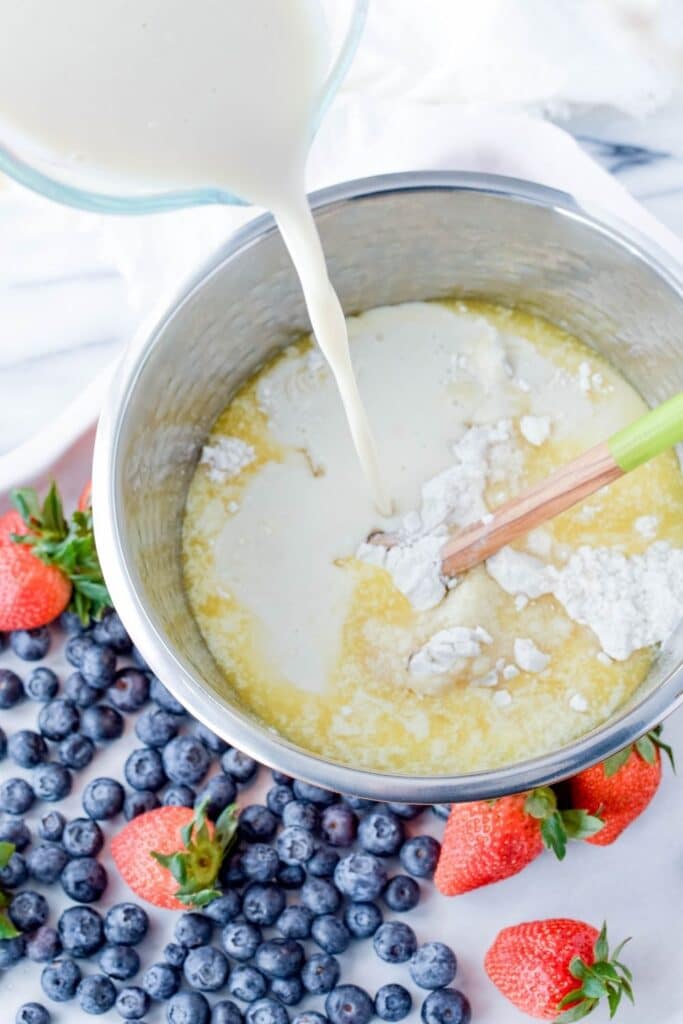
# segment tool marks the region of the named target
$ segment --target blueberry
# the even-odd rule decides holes
[[[129,821],[136,817],[160,806],[160,802],[156,794],[148,790],[141,791],[133,791],[126,794],[123,811],[126,820]]]
[[[238,893],[234,890],[230,890],[210,903],[204,909],[205,915],[219,925],[225,925],[234,920],[239,914],[241,910],[241,899]]]
[[[242,857],[242,865],[246,876],[249,880],[259,882],[267,882],[273,879],[277,871],[279,864],[278,854],[274,848],[262,843],[255,843],[248,846],[244,851]]]
[[[100,621],[96,622],[92,630],[92,636],[97,644],[111,647],[118,654],[127,654],[131,651],[132,645],[131,641],[117,613],[113,610],[106,613]]]
[[[380,856],[391,856],[397,854],[404,840],[404,828],[400,818],[391,812],[384,810],[370,812],[362,819],[358,827],[358,837],[360,844],[367,852]]]
[[[5,815],[0,819],[0,841],[12,843],[19,852],[25,849],[29,844],[31,840],[30,832],[23,819],[11,816]]]
[[[207,782],[198,793],[196,799],[197,808],[206,802],[206,812],[209,818],[216,820],[222,811],[228,806],[233,803],[237,794],[236,784],[231,777],[221,772],[210,777]]]
[[[145,991],[139,987],[135,986],[129,986],[121,989],[117,996],[115,1005],[119,1016],[126,1020],[139,1021],[149,1008],[150,1002],[149,997]]]
[[[351,795],[344,796],[344,802],[350,806],[357,813],[364,813],[372,809],[376,806],[376,802],[371,800]]]
[[[47,1009],[41,1004],[34,1002],[30,1002],[22,1005],[18,1010],[15,1019],[15,1024],[50,1024],[51,1017]]]
[[[116,655],[113,649],[107,646],[101,646],[91,641],[83,650],[80,663],[76,666],[87,683],[99,690],[103,690],[114,681],[116,670]]]
[[[162,747],[176,737],[180,726],[180,720],[178,716],[153,705],[144,711],[137,721],[135,727],[136,734],[141,741],[149,746]]]
[[[213,1005],[211,1020],[211,1024],[242,1024],[242,1013],[234,1002],[228,1000],[224,1000]]]
[[[276,784],[292,785],[293,781],[292,777],[286,774],[275,769],[271,769],[271,776],[273,780]]]
[[[157,963],[150,966],[143,974],[141,983],[142,987],[151,999],[159,1001],[167,1000],[177,992],[180,986],[180,978],[177,970],[166,963]]]
[[[283,1005],[279,1002],[269,997],[264,997],[249,1005],[245,1014],[245,1018],[246,1024],[289,1024],[289,1016]]]
[[[17,674],[10,670],[6,669],[0,669],[0,710],[9,710],[19,702],[24,696],[24,688],[21,680]]]
[[[301,903],[315,915],[321,915],[333,913],[339,909],[341,902],[341,897],[337,888],[327,879],[313,877],[308,879],[303,886],[301,894]]]
[[[375,856],[369,853],[355,852],[342,858],[335,869],[334,880],[338,889],[352,900],[357,901],[366,901],[375,899],[382,892],[387,880],[387,873],[384,864]]]
[[[451,808],[451,804],[446,803],[444,804],[436,804],[432,805],[432,810],[436,816],[443,820],[447,820],[450,814]]]
[[[305,829],[313,833],[319,831],[320,821],[320,813],[317,807],[312,803],[296,799],[286,804],[282,810],[282,819],[283,825],[287,827],[291,826]]]
[[[233,747],[226,750],[221,759],[221,764],[222,770],[236,781],[240,783],[244,783],[250,780],[256,773],[258,769],[258,763],[248,755]]]
[[[30,851],[25,859],[29,874],[35,881],[49,885],[57,881],[68,861],[68,856],[61,846],[53,843],[41,843]]]
[[[358,825],[356,815],[348,805],[340,803],[328,807],[322,812],[320,827],[322,836],[333,846],[347,847],[352,845],[356,836]]]
[[[386,1021],[395,1022],[402,1020],[408,1015],[412,1007],[412,998],[408,990],[399,984],[391,983],[381,987],[376,994],[374,1004],[375,1012],[377,1016]]]
[[[197,992],[182,992],[173,996],[168,1004],[166,1020],[168,1024],[209,1024],[211,1013],[209,1004],[204,996]]]
[[[294,825],[284,828],[277,838],[276,844],[277,854],[285,864],[292,864],[305,863],[312,857],[317,845],[314,837],[308,829]],[[289,803],[288,808],[294,805]]]
[[[356,985],[346,984],[333,989],[328,995],[325,1002],[325,1010],[331,1024],[368,1024],[374,1013],[373,1003],[369,995],[362,989]]]
[[[45,657],[50,645],[50,633],[46,626],[28,630],[16,630],[10,633],[10,646],[15,655],[24,661],[37,661]]]
[[[49,912],[48,904],[43,895],[31,890],[23,890],[12,898],[8,910],[10,919],[17,929],[23,932],[33,931],[46,923]]]
[[[231,958],[241,962],[251,960],[262,940],[260,928],[253,924],[242,922],[232,922],[225,926],[221,934],[221,942],[224,950]]]
[[[338,795],[333,792],[315,785],[298,780],[294,780],[293,786],[295,794],[299,800],[308,801],[321,806],[326,806],[337,801]]]
[[[247,921],[260,925],[272,925],[284,908],[286,900],[283,890],[274,884],[251,883],[246,889],[243,895],[243,904],[242,908],[243,914]]]
[[[373,940],[374,950],[381,959],[390,963],[401,963],[410,960],[417,948],[417,941],[413,929],[401,922],[390,921],[381,925],[375,933]]]
[[[6,734],[0,726],[0,760],[3,760],[7,755],[7,739]]]
[[[95,742],[106,742],[116,740],[123,734],[124,720],[120,713],[115,708],[102,704],[96,704],[84,710],[82,717],[81,726],[82,733]]]
[[[469,1024],[471,1017],[471,1009],[468,1000],[458,989],[444,988],[431,992],[426,998],[421,1009],[421,1018],[424,1024]]]
[[[78,614],[68,610],[61,613],[59,617],[59,624],[64,631],[70,635],[83,633],[85,628]]]
[[[420,897],[420,889],[414,879],[406,875],[398,875],[390,879],[383,893],[383,898],[389,908],[396,912],[408,912],[418,904]]]
[[[72,779],[69,770],[62,764],[54,762],[48,762],[38,766],[33,773],[33,784],[36,797],[46,802],[55,802],[63,799],[71,792]]]
[[[12,889],[17,888],[25,883],[28,878],[28,870],[25,859],[21,854],[14,851],[5,865],[0,871],[0,887],[8,889]]]
[[[112,943],[124,945],[136,945],[143,940],[149,929],[149,918],[145,909],[135,903],[127,902],[122,902],[111,907],[107,912],[104,919],[104,933],[107,940]]]
[[[241,835],[248,841],[255,842],[268,842],[274,837],[278,826],[278,819],[267,807],[257,804],[253,804],[242,808],[239,819],[239,827]]]
[[[209,752],[215,755],[219,756],[228,750],[228,746],[227,742],[202,723],[198,722],[195,728],[195,736],[200,739]]]
[[[263,997],[266,993],[268,987],[266,979],[259,969],[249,965],[238,965],[231,973],[228,986],[230,994],[245,1002],[251,1003]]]
[[[61,763],[67,767],[76,770],[80,770],[85,767],[91,762],[95,752],[95,747],[92,741],[84,736],[74,733],[62,740],[57,749],[57,756]]]
[[[288,1006],[298,1005],[302,1001],[304,994],[303,984],[299,976],[294,976],[289,978],[275,978],[271,980],[270,991],[272,996],[274,996],[281,1002]]]
[[[340,976],[340,968],[338,960],[333,956],[322,953],[315,953],[308,958],[301,971],[302,982],[306,991],[314,995],[328,994],[336,985]]]
[[[351,934],[342,920],[331,914],[323,914],[314,919],[311,933],[314,940],[324,951],[330,954],[338,954],[343,952],[348,948],[351,938]]]
[[[304,939],[310,937],[313,914],[308,908],[303,906],[292,905],[285,908],[276,921],[276,926],[278,930],[285,938],[298,939]]]
[[[420,878],[426,878],[431,876],[436,868],[441,848],[439,842],[429,835],[421,835],[410,838],[404,843],[399,853],[401,864],[410,875]]]
[[[0,940],[0,970],[8,968],[12,966],[16,963],[24,956],[26,948],[25,938],[21,936]]]
[[[83,808],[88,815],[96,820],[107,820],[116,816],[122,809],[125,797],[123,786],[115,780],[107,777],[101,777],[93,780],[86,786],[82,799]]]
[[[391,802],[386,805],[389,810],[399,817],[405,820],[413,820],[425,811],[425,805],[405,803]]]
[[[136,950],[130,946],[120,945],[109,945],[104,948],[99,957],[99,966],[104,973],[117,980],[129,980],[138,973],[140,966],[140,958]]]
[[[202,743],[194,736],[185,735],[174,738],[166,745],[163,751],[163,764],[166,774],[171,781],[180,784],[194,785],[203,779],[207,772],[210,764],[210,755]]]
[[[183,716],[187,714],[185,707],[180,703],[160,681],[156,676],[152,676],[150,686],[150,697],[163,709],[176,715]]]
[[[155,748],[143,747],[132,751],[124,764],[124,774],[127,781],[134,789],[155,791],[161,788],[165,783],[166,779],[161,756]]]
[[[62,836],[66,821],[63,815],[57,811],[51,811],[42,817],[38,829],[40,838],[47,841],[59,841]]]
[[[14,777],[5,780],[0,785],[0,810],[6,812],[17,815],[26,813],[32,805],[35,799],[35,794],[33,788],[24,778]]]
[[[85,652],[96,645],[91,635],[82,633],[78,633],[70,636],[65,647],[65,655],[68,662],[76,668],[80,668]]]
[[[196,797],[195,791],[191,787],[183,785],[171,785],[164,791],[162,802],[164,806],[172,806],[195,807]]]
[[[373,935],[382,923],[383,917],[381,909],[374,903],[362,901],[360,902],[350,902],[346,907],[344,914],[344,921],[350,933],[357,938],[366,938]]]
[[[315,877],[332,878],[337,865],[340,859],[339,855],[333,850],[326,847],[321,847],[315,852],[313,856],[307,863],[306,867],[308,874]]]
[[[187,947],[175,942],[170,942],[164,947],[163,954],[165,962],[175,968],[182,968],[189,951]]]
[[[315,1011],[302,1011],[293,1018],[292,1024],[329,1024],[328,1019],[322,1014]]]
[[[223,862],[219,874],[219,879],[224,889],[237,888],[242,888],[247,880],[242,865],[242,849],[238,848],[226,857]]]
[[[41,734],[48,739],[56,741],[62,740],[71,733],[77,732],[80,724],[80,713],[75,703],[69,699],[57,698],[48,702],[41,708],[38,718],[38,723]]]
[[[55,1002],[65,1002],[70,1000],[75,996],[81,977],[81,970],[73,960],[67,958],[48,965],[43,969],[41,976],[41,985],[48,998]]]
[[[149,681],[147,676],[141,671],[131,668],[126,668],[117,672],[114,680],[107,689],[107,698],[112,705],[122,712],[133,712],[142,708],[149,698]]]
[[[213,921],[206,915],[194,912],[182,914],[176,923],[174,931],[175,941],[189,949],[206,945],[210,940],[213,929]]]
[[[90,857],[82,857],[71,861],[66,865],[60,877],[62,888],[69,897],[83,903],[89,903],[98,901],[106,889],[108,880],[107,872],[100,862]]]
[[[57,930],[45,924],[27,937],[26,946],[26,955],[31,961],[43,963],[50,962],[61,953],[62,947]]]
[[[9,737],[8,748],[10,758],[18,765],[25,768],[34,768],[48,757],[48,747],[43,737],[37,733],[29,730],[20,730]]]
[[[418,986],[428,989],[435,989],[447,987],[455,978],[457,967],[456,957],[450,948],[441,942],[429,942],[419,947],[411,958],[409,968],[412,979]]]
[[[304,962],[304,949],[297,941],[287,938],[275,938],[264,942],[258,948],[255,955],[256,966],[268,977],[288,978],[298,974]]]
[[[68,823],[64,829],[62,843],[69,856],[74,858],[83,857],[94,857],[99,853],[104,844],[104,836],[98,824],[92,818],[77,818]]]
[[[306,872],[301,864],[288,864],[280,863],[276,876],[276,880],[282,888],[289,890],[301,888],[306,879]]]
[[[99,950],[104,943],[104,931],[101,917],[92,907],[72,906],[63,911],[58,922],[58,930],[63,949],[71,955],[77,957],[88,957]]]
[[[82,1010],[86,1013],[94,1015],[100,1015],[105,1013],[113,1007],[116,1001],[117,991],[111,980],[106,975],[96,974],[83,978],[77,988],[77,999]]]
[[[269,810],[277,816],[281,816],[285,805],[295,800],[292,788],[281,783],[270,788],[266,795],[266,803]]]
[[[26,695],[31,699],[37,702],[47,702],[54,698],[57,694],[59,685],[57,676],[54,671],[46,667],[37,667],[31,674],[25,686]]]
[[[67,677],[63,686],[64,694],[78,707],[82,709],[90,707],[99,700],[100,694],[98,690],[91,686],[85,681],[80,673],[76,671]]]
[[[216,991],[224,986],[229,972],[229,963],[223,952],[213,946],[203,945],[190,950],[184,962],[183,969],[185,979],[191,987],[201,991]]]

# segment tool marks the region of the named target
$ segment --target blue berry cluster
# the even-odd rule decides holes
[[[414,986],[429,992],[421,1006],[423,1024],[469,1024],[471,1013],[466,997],[451,986],[457,970],[455,954],[439,941],[421,944],[405,920],[384,920],[385,911],[404,915],[421,901],[420,880],[432,877],[440,849],[433,836],[418,833],[414,822],[427,809],[407,804],[381,804],[339,795],[274,771],[264,804],[240,801],[239,841],[220,870],[223,894],[203,909],[180,914],[160,962],[144,965],[136,948],[150,928],[147,912],[135,902],[118,903],[104,912],[96,907],[108,888],[107,870],[100,859],[107,829],[162,805],[195,807],[205,803],[214,819],[258,776],[259,764],[192,720],[137,653],[114,611],[87,630],[68,612],[53,627],[10,634],[11,652],[27,663],[42,660],[53,642],[66,634],[65,655],[73,670],[63,681],[47,666],[35,666],[25,680],[9,668],[0,668],[0,709],[8,711],[25,699],[36,703],[36,729],[0,730],[0,759],[23,770],[5,772],[0,781],[0,840],[14,845],[14,852],[0,872],[0,886],[7,895],[7,916],[15,935],[0,940],[0,971],[26,957],[42,965],[41,985],[45,998],[58,1004],[73,1000],[88,1014],[116,1013],[123,1021],[142,1023],[153,1004],[164,1003],[167,1024],[306,1024],[367,1024],[374,1016],[393,1023],[411,1012],[413,996],[398,980],[382,986],[374,996],[342,980],[342,956],[352,942],[370,938],[376,955],[390,965],[402,965]],[[73,776],[91,764],[101,746],[114,742],[133,728],[140,745],[125,759],[120,780],[97,775],[80,788]],[[15,1024],[50,1024],[50,1012],[42,1003],[30,1002],[19,1008]],[[72,902],[54,922],[48,900],[32,886],[59,886]],[[80,790],[83,814],[68,821],[54,805],[70,794]],[[32,834],[23,815],[44,803],[36,836]],[[289,1012],[311,996],[321,999],[320,1009]],[[86,972],[83,960],[97,966]]]

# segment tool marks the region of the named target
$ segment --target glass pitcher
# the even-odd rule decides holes
[[[93,212],[123,214],[141,214],[209,204],[247,205],[241,198],[227,191],[211,187],[157,191],[144,190],[121,193],[113,183],[110,189],[100,173],[95,180],[91,171],[78,164],[62,162],[40,150],[35,144],[4,124],[0,115],[0,170],[21,184],[55,201]],[[369,0],[321,0],[330,42],[329,51],[332,55],[328,74],[320,94],[312,124],[314,134],[351,64],[360,40],[367,15]]]

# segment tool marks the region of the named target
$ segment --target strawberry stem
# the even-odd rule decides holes
[[[188,906],[204,907],[220,895],[220,890],[216,887],[219,874],[224,858],[233,844],[237,833],[238,809],[234,804],[227,807],[218,817],[211,835],[206,815],[208,798],[198,808],[195,816],[179,833],[184,848],[168,855],[153,851],[149,854],[161,865],[169,870],[180,886],[174,895],[178,900]]]
[[[101,618],[103,613],[112,604],[101,570],[94,539],[91,509],[73,512],[70,521],[65,520],[60,496],[54,480],[41,507],[36,491],[30,488],[18,489],[11,492],[12,503],[21,516],[28,530],[26,534],[11,534],[11,540],[15,543],[30,546],[34,554],[45,564],[56,567],[70,580],[73,589],[69,609],[77,614],[84,625]]]
[[[565,858],[568,839],[582,840],[594,835],[604,827],[604,823],[599,815],[592,815],[583,810],[568,809],[562,810],[558,809],[555,792],[549,787],[543,787],[532,791],[527,795],[524,806],[525,812],[540,822],[541,837],[547,849],[552,850],[560,861]]]
[[[624,995],[633,1003],[632,976],[630,971],[618,958],[628,939],[619,944],[610,957],[606,923],[604,923],[594,947],[594,962],[588,965],[580,956],[574,956],[569,965],[570,974],[581,983],[563,998],[558,1005],[558,1010],[562,1011],[553,1024],[571,1024],[584,1018],[596,1007],[601,999],[607,999],[611,1018],[613,1018]]]

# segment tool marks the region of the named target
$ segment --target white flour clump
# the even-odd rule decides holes
[[[479,656],[482,651],[482,644],[492,644],[492,637],[484,628],[479,626],[474,629],[462,626],[455,626],[440,631],[433,635],[425,645],[412,655],[409,661],[409,669],[412,674],[419,676],[439,675],[452,672],[459,667],[459,662]]]
[[[536,645],[533,640],[526,638],[517,638],[514,642],[514,657],[517,664],[522,670],[532,673],[538,673],[543,671],[548,665],[550,661],[550,657],[539,649]]]
[[[524,438],[531,444],[537,447],[541,446],[547,439],[550,435],[551,421],[549,416],[536,416],[526,415],[521,417],[520,422],[520,430]]]
[[[655,515],[645,515],[637,518],[633,524],[637,532],[646,539],[653,539],[656,535],[659,522],[659,518]]]
[[[237,476],[247,466],[254,461],[256,454],[253,447],[239,438],[235,437],[221,437],[213,444],[204,446],[201,455],[200,462],[208,467],[208,472],[210,479],[218,483],[223,483]]]
[[[531,599],[537,598],[552,591],[552,584],[547,567],[536,557],[505,546],[487,560],[486,567],[489,574],[506,592]]]
[[[394,531],[399,541],[392,548],[366,543],[361,544],[357,552],[357,558],[385,569],[391,574],[395,584],[417,610],[426,610],[437,605],[445,595],[448,585],[441,573],[441,550],[451,528],[465,526],[488,514],[484,493],[489,475],[503,465],[512,463],[511,423],[508,419],[492,425],[470,427],[453,447],[454,465],[426,482],[422,487],[420,509],[404,516]]]

